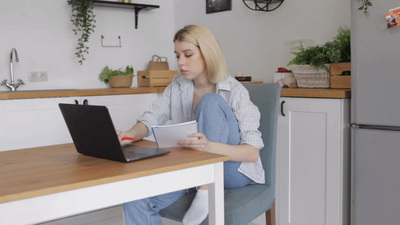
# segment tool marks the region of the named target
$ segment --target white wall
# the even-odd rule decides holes
[[[277,9],[271,12],[266,12],[252,11],[245,6],[242,0],[232,0],[232,10],[209,14],[205,14],[205,0],[175,0],[175,26],[177,29],[182,27],[186,24],[197,23],[203,24],[211,28],[217,36],[221,44],[227,60],[228,66],[232,75],[239,71],[252,76],[254,80],[261,80],[265,82],[272,82],[272,78],[274,70],[281,66],[286,66],[288,59],[293,56],[285,46],[285,42],[302,39],[312,39],[315,44],[322,44],[331,40],[336,35],[338,26],[346,26],[350,27],[350,0],[285,0],[283,4]]]
[[[290,54],[284,43],[300,39],[313,39],[315,44],[322,44],[330,40],[335,36],[337,28],[344,25],[350,26],[350,0],[304,0],[300,1],[286,0],[281,7],[272,12],[255,12],[246,8],[241,0],[232,0],[232,10],[210,14],[205,14],[205,0],[136,0],[134,2],[160,5],[160,9],[142,10],[139,14],[139,28],[134,30],[134,10],[124,9],[95,7],[96,21],[96,29],[89,42],[90,53],[81,67],[74,55],[77,39],[72,30],[70,19],[70,8],[67,4],[67,0],[12,0],[0,0],[0,80],[10,79],[9,59],[11,48],[15,47],[18,51],[20,62],[14,64],[15,75],[17,79],[22,79],[27,83],[18,90],[56,89],[61,88],[104,88],[109,87],[98,80],[98,75],[104,66],[108,65],[113,69],[133,65],[135,71],[145,69],[153,53],[169,57],[170,69],[176,69],[176,63],[174,59],[172,39],[174,32],[189,23],[201,23],[207,25],[215,32],[221,43],[232,75],[240,71],[252,76],[254,80],[261,80],[271,83],[273,71],[278,67],[285,65]],[[48,71],[48,82],[28,82],[28,72]],[[105,44],[117,43],[117,36],[121,36],[123,48],[101,48],[101,35],[105,35]],[[0,86],[0,91],[7,91],[6,86]]]
[[[133,65],[135,71],[146,69],[148,62],[153,54],[158,54],[169,57],[172,61],[174,57],[172,39],[174,32],[174,25],[173,0],[150,0],[134,1],[142,3],[160,5],[160,9],[142,10],[139,14],[139,29],[134,28],[134,9],[125,9],[102,7],[95,7],[94,11],[96,15],[96,28],[89,41],[90,53],[81,67],[74,54],[77,43],[77,39],[72,30],[73,26],[70,20],[71,7],[67,4],[67,0],[15,0],[11,1],[5,0],[0,0],[0,82],[4,79],[10,80],[10,52],[13,47],[17,49],[20,62],[14,64],[15,78],[24,80],[26,84],[17,90],[55,89],[60,88],[104,88],[109,87],[98,79],[98,75],[106,65],[115,69],[129,65]],[[48,71],[48,82],[28,82],[28,73],[34,71]],[[101,35],[105,36],[104,44],[118,44],[117,36],[121,36],[123,48],[109,48],[101,47]],[[4,86],[0,86],[0,91],[9,90]]]

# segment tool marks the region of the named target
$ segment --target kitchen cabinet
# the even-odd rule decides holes
[[[158,94],[142,94],[138,95],[121,95],[99,96],[92,96],[82,97],[82,99],[87,99],[90,105],[105,105],[108,109],[114,124],[115,129],[122,130],[128,130],[136,123],[138,118],[142,115],[144,111],[148,110],[151,103],[157,98]]]
[[[72,141],[61,113],[58,106],[59,103],[66,103],[75,104],[75,100],[81,105],[85,99],[91,105],[104,105],[108,108],[116,129],[125,130],[129,129],[135,123],[137,119],[149,106],[152,101],[158,96],[155,92],[150,94],[116,95],[92,96],[60,97],[54,98],[40,98],[26,99],[4,100],[0,100],[0,151],[58,144],[67,143],[71,143]]]
[[[58,103],[73,103],[75,98],[49,98],[47,99],[29,99],[7,100],[1,101],[2,107],[0,117],[1,124],[0,131],[2,133],[1,150],[8,150],[39,146],[70,142],[70,138],[64,122],[58,108]]]
[[[349,225],[349,177],[350,127],[349,123],[350,111],[350,99],[299,98],[281,97],[281,112],[278,119],[277,170],[276,199],[276,216],[278,225]]]

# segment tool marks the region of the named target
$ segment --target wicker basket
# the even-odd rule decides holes
[[[315,69],[312,67],[308,65],[295,65],[291,67],[295,78],[297,82],[298,87],[301,88],[330,88],[330,72],[327,71],[323,69]],[[327,65],[328,67],[331,65]]]
[[[127,88],[131,87],[132,83],[132,81],[133,75],[121,75],[117,76],[112,76],[109,81],[110,86],[114,88]]]
[[[147,70],[169,70],[168,58],[166,57],[161,57],[157,55],[153,55],[152,58],[151,62],[150,60],[149,62]]]

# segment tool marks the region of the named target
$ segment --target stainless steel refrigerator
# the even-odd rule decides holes
[[[351,17],[352,71],[352,156],[351,163],[352,167],[351,186],[351,225],[400,225],[400,219],[400,26],[389,29],[385,17],[389,10],[400,6],[400,0],[370,0],[373,5],[368,8],[369,15],[365,16],[362,11],[356,9],[361,6],[359,0],[351,0],[352,13]]]

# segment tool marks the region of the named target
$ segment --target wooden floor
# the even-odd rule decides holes
[[[115,207],[109,208],[101,210],[79,215],[58,220],[40,224],[43,225],[125,225],[122,206],[117,206]],[[265,218],[263,214],[248,225],[265,225]],[[179,225],[183,224],[167,219],[163,218],[163,225]]]

